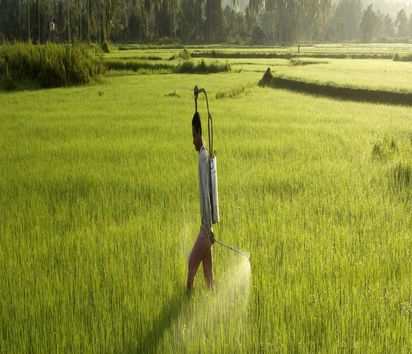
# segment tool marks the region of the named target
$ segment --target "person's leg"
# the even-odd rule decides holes
[[[209,243],[203,257],[202,262],[204,274],[204,276],[207,286],[211,289],[215,288],[214,287],[214,280],[212,266],[212,256],[211,243],[209,239]]]
[[[196,273],[204,255],[207,244],[208,239],[206,234],[202,228],[198,235],[189,257],[188,267],[187,288],[188,292],[191,292],[193,288],[193,284]]]

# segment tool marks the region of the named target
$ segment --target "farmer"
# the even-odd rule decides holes
[[[49,41],[52,42],[56,42],[57,34],[57,30],[54,16],[53,15],[50,19],[49,24]]]
[[[200,209],[201,215],[201,224],[200,231],[198,235],[189,257],[188,267],[187,288],[187,292],[191,295],[193,288],[193,283],[198,267],[202,261],[204,275],[207,286],[211,289],[213,288],[212,256],[211,247],[215,240],[212,228],[212,216],[209,190],[210,186],[209,159],[208,154],[202,135],[202,128],[199,114],[197,111],[192,118],[192,129],[193,143],[199,154],[198,172],[199,176]]]

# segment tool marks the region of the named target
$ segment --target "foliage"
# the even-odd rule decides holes
[[[104,41],[103,43],[102,41],[101,48],[104,53],[110,53],[111,49],[110,51],[110,45],[107,41]]]
[[[219,91],[215,96],[216,99],[221,99],[238,97],[243,94],[250,91],[248,91],[248,86],[239,86],[241,87],[236,87],[231,89],[227,91]]]
[[[393,58],[394,61],[399,61],[412,62],[412,54],[405,54],[401,55],[397,53],[396,53]]]
[[[138,71],[142,70],[159,71],[178,73],[214,73],[231,71],[230,65],[226,63],[220,63],[214,62],[206,63],[203,59],[198,63],[188,60],[176,65],[167,63],[151,63],[147,61],[133,60],[109,59],[107,61],[107,66],[109,70],[115,70]]]
[[[353,40],[357,38],[358,34],[358,30],[362,15],[362,4],[360,0],[340,0],[337,5],[336,9],[332,17],[329,25],[328,34],[328,39],[334,38],[338,41],[342,41]]]
[[[240,51],[236,52],[215,50],[207,51],[198,50],[192,52],[191,55],[194,58],[251,58],[255,59],[270,58],[274,59],[277,58],[287,59],[296,58],[326,58],[345,59],[349,58],[356,59],[393,59],[393,53],[379,53],[359,52],[355,53],[337,52],[331,52],[327,53],[323,52],[317,52],[293,53],[290,51],[283,51],[269,50],[253,52],[255,51]]]
[[[408,36],[409,29],[408,26],[408,18],[406,14],[404,9],[403,9],[398,12],[395,24],[396,25],[398,29],[397,33],[398,37],[404,37]]]
[[[412,186],[412,165],[411,161],[404,160],[402,161],[397,162],[393,169],[393,177],[395,185],[402,187],[408,187]]]
[[[191,57],[191,55],[189,51],[185,48],[179,52],[179,57],[184,60],[189,60]]]
[[[135,60],[110,59],[106,61],[108,70],[116,70],[137,71],[142,70],[159,71],[163,71],[170,72],[175,66],[171,64],[157,63],[151,63],[147,61]]]
[[[377,28],[381,25],[380,19],[373,9],[373,5],[372,4],[368,6],[366,10],[364,10],[362,18],[360,24],[361,40],[365,42],[368,42],[372,40],[373,36],[376,32]]]
[[[262,29],[258,26],[256,26],[252,33],[252,38],[251,40],[252,44],[264,44],[265,40],[265,35]]]
[[[227,72],[231,70],[230,65],[226,63],[222,63],[215,62],[207,63],[202,59],[201,62],[197,64],[192,61],[186,61],[176,67],[175,71],[178,73],[210,73]]]
[[[0,72],[4,78],[0,84],[9,89],[11,88],[10,83],[15,86],[21,83],[25,84],[27,83],[42,87],[53,87],[86,84],[104,72],[104,67],[103,60],[99,51],[94,47],[90,47],[86,45],[57,45],[53,44],[41,45],[34,45],[30,42],[28,43],[16,43],[12,45],[6,44],[0,48]]]
[[[392,136],[394,135],[376,139],[373,143],[372,154],[372,158],[377,161],[390,165],[389,176],[391,186],[396,189],[401,190],[405,188],[407,189],[412,186],[412,134],[409,138],[406,136]]]
[[[374,9],[375,19],[367,15],[361,24],[362,14],[370,14],[366,6],[370,4],[359,0],[307,0],[301,1],[279,0],[247,0],[248,6],[239,8],[239,2],[216,0],[172,0],[168,1],[118,0],[59,1],[49,0],[31,1],[0,1],[0,43],[3,36],[6,40],[32,40],[38,43],[53,41],[65,42],[126,43],[211,43],[228,42],[241,44],[248,43],[283,44],[301,42],[346,41],[361,40],[374,41],[383,37],[407,41],[412,35],[411,18],[402,8],[395,19],[391,19],[391,13],[380,13]],[[56,30],[49,32],[51,16],[55,18]],[[257,27],[261,29],[264,35],[256,32]]]

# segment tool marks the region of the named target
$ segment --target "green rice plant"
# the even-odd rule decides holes
[[[199,63],[195,63],[191,61],[186,61],[179,65],[175,68],[175,72],[180,73],[210,73],[227,72],[231,70],[230,64],[226,63],[222,64],[215,62],[207,63],[203,60]]]
[[[290,59],[292,54],[288,53],[264,52],[258,52],[254,53],[246,52],[229,52],[213,50],[211,51],[195,51],[190,54],[194,58],[257,58],[261,59],[264,58],[277,58]]]
[[[240,52],[232,52],[212,50],[213,51],[196,51],[192,52],[192,57],[195,58],[253,58],[257,59],[270,58],[281,58],[285,59],[298,58],[321,58],[344,59],[392,59],[394,54],[378,53],[376,54],[366,53],[300,53],[269,51],[263,52],[252,52],[248,51]]]
[[[279,89],[265,89],[256,85],[267,66],[267,59],[262,59],[255,70],[208,75],[163,73],[155,70],[149,75],[108,77],[104,83],[47,90],[0,92],[0,349],[6,353],[257,353],[408,353],[412,347],[411,297],[412,247],[411,191],[409,162],[412,156],[411,107],[333,99]],[[216,291],[211,293],[204,287],[201,267],[196,277],[194,296],[189,299],[184,295],[187,272],[187,258],[199,231],[198,156],[191,142],[191,120],[194,112],[193,85],[206,88],[214,124],[214,142],[219,158],[219,199],[221,222],[214,226],[216,238],[251,254],[251,263],[216,244],[212,248]],[[248,87],[248,94],[235,100],[216,99],[217,92],[228,93],[239,87]],[[387,62],[369,63],[375,71],[375,87],[379,87]],[[380,161],[370,156],[375,144],[387,150],[389,159]],[[321,66],[291,67],[285,59],[287,70],[307,69],[315,81]],[[207,113],[203,96],[198,100],[206,140]],[[345,61],[339,65],[353,79],[356,65]],[[337,82],[344,81],[332,62],[326,66]],[[328,45],[325,50],[339,50],[337,46]],[[180,97],[164,95],[175,91]]]
[[[401,161],[396,162],[392,170],[392,174],[394,185],[400,187],[408,187],[412,186],[412,163],[410,160],[408,161],[401,160]]]
[[[386,161],[393,159],[395,155],[398,151],[398,144],[396,141],[395,137],[390,137],[392,138],[385,137],[387,138],[381,138],[372,143],[372,155],[373,159],[377,160]]]
[[[269,66],[276,71],[276,76],[281,76],[286,79],[331,86],[366,89],[372,91],[380,91],[405,93],[412,92],[412,85],[408,75],[412,75],[412,68],[407,62],[395,62],[391,60],[369,60],[347,59],[329,59],[327,64],[295,66],[291,65],[276,66],[268,65],[262,68],[262,71]]]
[[[232,98],[237,97],[246,92],[247,92],[251,85],[248,85],[244,86],[236,87],[226,91],[220,91],[216,93],[215,98],[217,99]]]
[[[158,71],[163,71],[170,72],[174,67],[174,65],[162,63],[151,63],[146,61],[132,60],[110,59],[106,60],[107,66],[109,70],[129,70],[134,72],[143,70]]]
[[[412,105],[412,93],[408,92],[401,92],[387,91],[375,89],[371,89],[340,85],[332,82],[312,82],[304,79],[292,78],[288,78],[281,74],[272,75],[269,67],[257,84],[261,86],[269,86],[275,88],[280,88],[292,90],[305,93],[331,97],[348,100],[367,102],[375,102],[397,104],[408,105]]]
[[[385,136],[387,137],[377,139],[372,145],[372,160],[384,162],[389,170],[388,174],[392,187],[398,190],[401,190],[412,185],[412,145],[407,137],[408,136],[400,136],[396,139],[395,136]]]
[[[317,60],[299,59],[290,59],[290,64],[296,66],[305,65],[322,64],[328,64],[328,62],[326,61]]]
[[[103,41],[101,45],[101,48],[104,53],[109,53],[111,52],[110,45],[108,41]]]
[[[3,73],[3,77],[2,81],[3,87],[7,90],[12,90],[16,88],[16,84],[13,77],[12,73],[10,72],[8,64],[0,63],[0,68],[2,64],[3,65],[4,65]]]
[[[175,97],[177,98],[181,96],[176,92],[176,90],[175,90],[173,91],[172,91],[165,95],[167,97]]]
[[[180,59],[187,60],[191,59],[191,53],[185,48],[179,52],[179,57]]]
[[[165,63],[152,63],[144,61],[128,60],[110,59],[106,60],[107,64],[109,70],[124,70],[139,71],[143,70],[158,71],[170,72],[179,73],[216,73],[224,71],[230,71],[230,65],[226,63],[227,64],[213,63],[206,63],[203,59],[200,63],[196,63],[191,61],[186,61],[182,63],[177,65]]]
[[[398,55],[400,54],[396,53],[393,58],[393,61],[397,61],[410,62],[412,61],[412,54],[404,54]]]
[[[0,73],[4,73],[6,82],[0,82],[3,86],[7,86],[7,79],[6,70],[16,87],[21,83],[31,83],[40,87],[53,87],[86,84],[104,72],[105,69],[102,57],[95,47],[91,47],[84,45],[58,45],[54,44],[38,45],[34,45],[30,42],[28,43],[16,43],[12,45],[5,45],[0,48]]]

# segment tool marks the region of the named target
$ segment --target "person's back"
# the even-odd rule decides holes
[[[200,147],[198,169],[199,181],[200,208],[201,214],[201,224],[206,227],[207,231],[212,231],[212,225],[211,206],[209,190],[210,192],[210,177],[209,156],[207,150],[203,142],[201,149]]]

